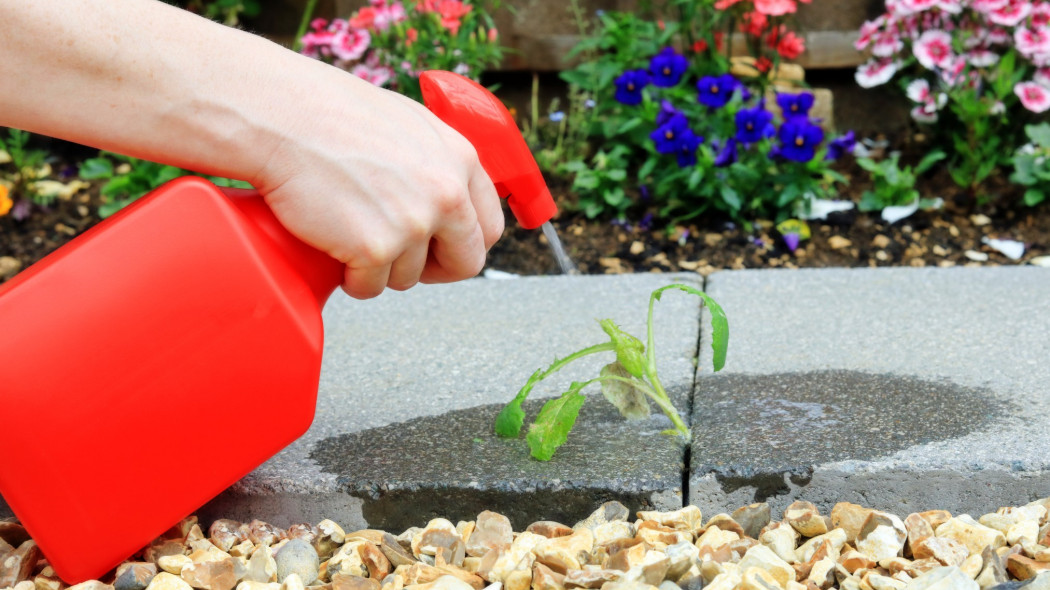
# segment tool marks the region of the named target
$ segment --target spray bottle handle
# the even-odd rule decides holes
[[[421,73],[420,82],[425,106],[446,123],[467,138],[475,148],[481,162],[501,197],[506,198],[513,214],[524,229],[535,229],[551,219],[558,210],[534,158],[511,115],[500,101],[489,91],[469,78],[447,71],[432,70]]]

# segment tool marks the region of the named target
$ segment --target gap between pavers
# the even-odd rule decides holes
[[[686,448],[681,439],[658,434],[672,425],[658,410],[648,421],[628,423],[602,398],[594,384],[567,444],[547,464],[529,458],[525,439],[503,440],[491,433],[494,417],[536,369],[545,368],[556,358],[608,339],[596,321],[608,317],[643,340],[650,291],[676,280],[700,287],[699,275],[640,275],[562,276],[494,280],[478,279],[450,285],[424,286],[362,302],[336,296],[325,309],[326,341],[316,419],[308,434],[197,512],[203,518],[263,519],[280,526],[331,518],[352,529],[367,526],[395,530],[424,524],[431,518],[472,519],[485,508],[505,513],[520,528],[540,518],[575,522],[606,500],[618,500],[636,509],[675,509],[682,506]],[[656,343],[661,375],[683,417],[688,417],[700,316],[698,298],[674,290],[655,306]],[[574,380],[593,378],[614,356],[608,352],[577,362],[537,387],[525,408],[530,420],[538,412],[542,398],[557,396]],[[239,444],[251,444],[249,428]]]
[[[756,501],[768,501],[776,515],[795,499],[811,500],[826,512],[838,501],[849,501],[899,514],[935,508],[976,515],[1050,495],[1050,272],[1035,266],[937,269],[843,269],[719,272],[708,277],[707,292],[724,306],[732,332],[726,369],[718,375],[710,374],[710,350],[705,327],[694,402],[689,501],[710,515]]]

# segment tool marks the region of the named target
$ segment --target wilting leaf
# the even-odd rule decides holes
[[[602,392],[605,398],[618,409],[623,416],[629,420],[638,420],[647,418],[651,412],[646,395],[631,384],[623,381],[607,379],[601,381]],[[618,361],[603,367],[600,373],[602,377],[613,376],[630,380],[631,376]]]
[[[558,398],[549,401],[544,405],[528,433],[526,437],[532,456],[539,460],[546,461],[550,460],[557,448],[566,442],[568,434],[574,425],[580,410],[586,398],[580,391],[584,384],[575,381],[568,391]]]
[[[601,327],[610,337],[615,346],[615,350],[618,361],[628,373],[636,377],[642,377],[645,365],[645,346],[639,339],[623,331],[610,319],[600,320]]]

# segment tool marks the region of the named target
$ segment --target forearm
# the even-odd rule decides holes
[[[248,180],[254,179],[287,136],[294,132],[304,112],[320,93],[353,92],[354,80],[331,67],[298,55],[264,39],[211,22],[154,0],[0,0],[0,25],[4,32],[5,57],[0,62],[0,124],[218,175]]]

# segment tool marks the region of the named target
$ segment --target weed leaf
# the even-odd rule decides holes
[[[608,379],[602,379],[601,384],[603,396],[618,409],[621,414],[628,420],[638,420],[647,418],[651,412],[646,395],[631,384],[620,380]],[[625,379],[632,379],[630,375],[618,361],[603,367],[600,373],[601,377],[619,377]]]
[[[729,337],[728,321],[723,310],[709,295],[691,286],[677,283],[662,287],[654,291],[651,296],[654,300],[659,301],[664,290],[677,289],[700,297],[708,308],[711,315],[712,332],[713,368],[716,372],[721,370],[725,363]]]
[[[533,374],[511,402],[506,405],[499,413],[496,419],[494,429],[498,436],[510,438],[517,437],[523,425],[525,414],[521,407],[533,387],[543,376],[543,369],[538,369]]]
[[[645,346],[639,339],[623,331],[610,319],[600,320],[600,325],[609,337],[614,345],[618,362],[626,372],[636,377],[641,377],[643,373],[645,364]]]
[[[573,382],[569,390],[560,396],[547,402],[541,410],[534,423],[530,428],[526,438],[533,457],[542,461],[550,460],[557,448],[566,442],[568,434],[574,425],[580,410],[586,398],[580,391],[585,383]]]

